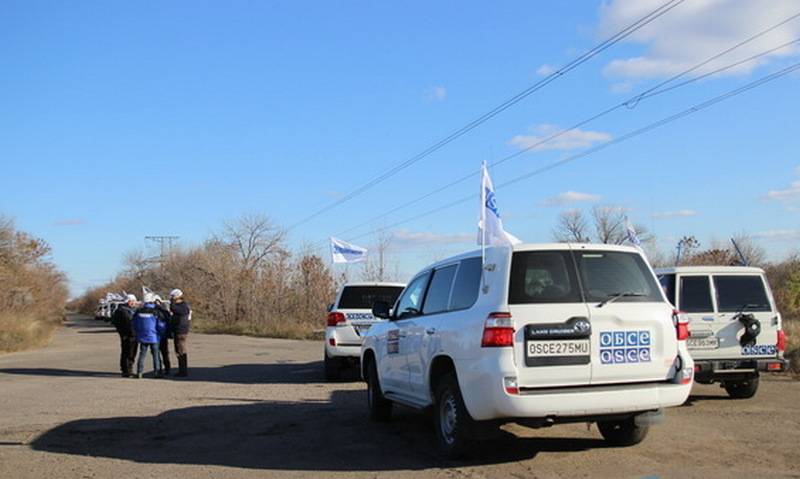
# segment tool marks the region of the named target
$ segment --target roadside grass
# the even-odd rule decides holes
[[[313,330],[309,326],[292,322],[271,322],[268,324],[260,324],[243,321],[232,324],[228,324],[213,322],[206,322],[201,319],[197,318],[193,320],[192,331],[201,333],[212,334],[225,334],[284,339],[320,339],[324,338],[324,328],[320,326],[319,331]]]
[[[800,319],[790,319],[788,320],[784,320],[782,325],[787,339],[787,346],[785,354],[786,358],[791,360],[791,367],[790,369],[796,377],[800,378]]]
[[[8,313],[0,313],[0,352],[12,352],[44,346],[49,342],[54,332],[60,324],[60,318],[56,317],[45,319],[31,315],[16,315]]]

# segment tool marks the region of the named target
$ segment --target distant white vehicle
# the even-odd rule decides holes
[[[339,379],[342,369],[347,366],[356,364],[360,356],[362,336],[370,327],[380,321],[372,316],[372,307],[374,303],[380,301],[393,303],[406,285],[402,283],[372,282],[346,283],[338,293],[334,302],[329,308],[325,333],[324,364],[326,379],[331,380]]]
[[[674,311],[660,287],[654,273],[641,253],[633,247],[587,244],[522,244],[511,247],[487,247],[483,266],[481,250],[455,256],[425,268],[413,278],[393,306],[376,302],[372,314],[389,320],[373,325],[365,335],[362,347],[362,374],[368,385],[369,416],[375,420],[389,420],[394,402],[419,409],[432,408],[439,447],[446,456],[458,456],[467,451],[476,430],[510,421],[537,428],[568,422],[595,422],[604,438],[612,445],[627,446],[642,442],[650,425],[661,420],[663,408],[682,404],[690,394],[694,367],[684,339],[688,338],[688,319]]]
[[[709,384],[717,382],[734,398],[750,398],[756,393],[759,382],[759,373],[767,371],[781,372],[787,369],[788,361],[783,358],[786,340],[778,311],[765,274],[761,268],[730,266],[694,266],[684,267],[661,268],[656,271],[669,300],[690,318],[691,337],[686,342],[695,362],[695,377],[697,382]]]

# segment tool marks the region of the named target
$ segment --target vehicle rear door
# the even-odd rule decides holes
[[[694,359],[713,359],[721,356],[720,346],[722,341],[723,349],[728,339],[724,334],[720,334],[723,325],[718,321],[713,298],[711,279],[708,274],[680,274],[677,280],[678,309],[690,318],[690,336],[686,343]]]
[[[344,314],[345,322],[337,325],[337,344],[344,346],[360,346],[363,341],[362,336],[375,324],[381,321],[372,315],[372,305],[379,300],[393,305],[402,289],[403,288],[391,286],[367,285],[355,285],[344,287],[338,301],[336,311]]]
[[[746,358],[750,359],[775,357],[777,353],[776,346],[779,318],[774,307],[774,302],[764,277],[760,274],[713,274],[714,290],[718,313],[715,322],[718,327],[717,334],[721,345],[716,351],[721,358]],[[753,316],[760,324],[760,332],[752,345],[743,346],[740,341],[745,332],[745,324],[738,318],[740,313]]]
[[[509,284],[509,309],[516,327],[514,351],[515,361],[518,367],[518,383],[520,387],[547,387],[589,385],[591,378],[591,357],[589,314],[586,304],[582,301],[580,288],[574,263],[568,245],[561,250],[519,251],[512,253]]]
[[[589,312],[592,330],[591,384],[662,381],[669,376],[677,354],[677,336],[672,320],[672,306],[666,301],[654,274],[642,256],[634,252],[599,250],[578,247],[573,251]]]

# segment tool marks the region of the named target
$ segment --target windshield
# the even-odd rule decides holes
[[[398,286],[346,286],[343,291],[339,300],[338,309],[362,309],[371,310],[374,303],[380,301],[385,302],[390,305],[393,305],[403,288]]]
[[[639,254],[623,252],[603,251],[582,251],[572,252],[566,251],[539,251],[517,252],[513,254],[512,262],[509,295],[509,304],[518,304],[596,302],[604,302],[612,298],[614,302],[663,302],[658,285],[645,262]]]

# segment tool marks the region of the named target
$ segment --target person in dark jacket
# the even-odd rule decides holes
[[[171,364],[169,352],[169,339],[173,337],[173,334],[171,324],[171,313],[161,300],[160,296],[156,296],[155,303],[158,320],[164,324],[165,333],[160,337],[159,348],[161,356],[162,374],[166,375],[170,375]]]
[[[146,353],[150,350],[153,358],[155,377],[159,378],[162,377],[160,370],[159,345],[160,339],[160,335],[166,333],[166,327],[156,314],[155,297],[152,293],[147,293],[143,300],[144,303],[136,312],[133,319],[133,325],[139,347],[139,354],[137,366],[137,378],[141,378],[143,373]]]
[[[117,307],[112,318],[112,323],[115,327],[119,335],[120,341],[120,368],[122,377],[128,377],[132,376],[133,366],[136,356],[137,344],[136,336],[132,326],[132,322],[136,309],[137,297],[132,294],[128,294],[126,298],[127,302]]]
[[[172,314],[172,327],[174,338],[174,344],[179,366],[179,371],[177,376],[184,377],[188,376],[188,365],[187,340],[191,325],[192,313],[189,303],[184,300],[183,293],[180,289],[175,289],[170,292],[170,310]]]

